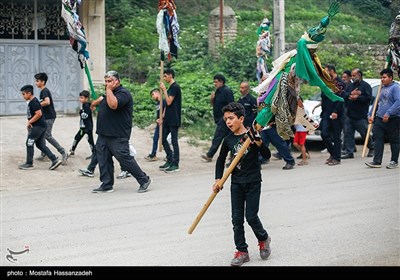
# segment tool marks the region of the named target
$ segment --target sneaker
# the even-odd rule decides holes
[[[368,166],[372,168],[381,168],[381,164],[377,163],[376,163],[372,161],[373,162],[366,162],[365,164]]]
[[[249,254],[245,252],[243,252],[237,251],[236,253],[235,251],[234,257],[231,262],[231,266],[240,266],[244,264],[246,262],[250,261]]]
[[[34,169],[34,166],[31,164],[26,163],[22,164],[18,166],[20,168],[18,169],[26,170],[30,170]]]
[[[93,178],[94,176],[94,172],[87,169],[79,169],[78,171],[81,175]]]
[[[132,176],[129,172],[125,171],[121,171],[121,173],[115,178],[120,179],[124,179]]]
[[[285,163],[287,164],[281,169],[285,170],[289,170],[294,168],[294,164],[289,163]]]
[[[277,152],[275,153],[272,154],[272,155],[275,159],[280,160],[282,159],[282,156]]]
[[[158,158],[157,157],[150,154],[144,158],[146,160],[150,162],[154,161],[158,161]]]
[[[211,162],[212,160],[212,158],[207,156],[206,154],[202,155],[201,154],[201,158],[206,162]]]
[[[171,166],[172,164],[167,162],[163,165],[159,166],[160,171],[161,170],[165,170]]]
[[[91,160],[93,155],[91,155],[85,158],[87,160]]]
[[[102,187],[98,187],[98,188],[92,190],[92,193],[110,193],[114,191],[114,189],[112,187],[107,189],[103,189]]]
[[[165,168],[164,172],[169,173],[177,172],[180,171],[179,166],[175,165],[170,165],[166,170]]]
[[[151,180],[149,177],[148,181],[140,186],[137,192],[140,193],[142,193],[147,192],[148,188],[148,187],[152,181]]]
[[[327,164],[330,166],[338,165],[342,163],[341,162],[337,160],[333,159]]]
[[[354,158],[354,154],[343,154],[345,155],[341,155],[341,159],[353,159]]]
[[[271,254],[271,250],[270,246],[271,238],[268,236],[267,240],[263,241],[259,241],[258,244],[260,252],[260,256],[262,260],[266,260],[270,255]]]
[[[397,162],[393,161],[392,161],[389,163],[390,164],[385,167],[388,169],[395,169],[399,167]]]
[[[328,152],[327,148],[324,149],[319,152],[323,153],[327,153]]]
[[[73,150],[70,150],[68,154],[68,156],[72,156],[76,154],[75,153]]]
[[[367,155],[367,157],[373,157],[374,155],[374,150],[369,149],[369,151]]]
[[[61,162],[64,166],[67,162],[68,157],[67,153],[63,153],[62,155],[61,153],[62,157],[62,158]]]
[[[50,170],[54,170],[55,169],[60,165],[62,164],[62,160],[60,160],[57,158],[58,159],[54,160],[49,168]]]

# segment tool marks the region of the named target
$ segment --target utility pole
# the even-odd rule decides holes
[[[224,6],[224,0],[220,0],[220,15],[219,13],[220,21],[220,44],[223,48],[224,42],[224,16],[223,12]]]
[[[278,58],[280,56],[284,53],[285,53],[285,15],[284,0],[274,0],[273,13],[274,36],[273,53],[274,59]]]

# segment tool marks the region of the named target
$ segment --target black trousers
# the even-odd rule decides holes
[[[27,155],[26,159],[26,163],[31,164],[33,164],[34,148],[35,143],[36,147],[44,154],[53,162],[57,159],[56,157],[46,145],[45,140],[45,135],[46,127],[35,126],[28,130],[28,136],[26,141]]]
[[[216,128],[214,134],[214,138],[213,136],[211,147],[210,146],[208,153],[207,151],[207,156],[210,158],[212,158],[218,150],[218,149],[224,138],[226,136],[230,133],[230,129],[227,127],[225,122],[223,118],[221,118],[216,124]]]
[[[101,187],[105,189],[112,188],[114,183],[114,168],[113,157],[115,157],[120,164],[122,170],[127,171],[135,178],[140,185],[145,183],[150,179],[141,169],[137,163],[134,157],[130,156],[129,145],[129,139],[123,138],[110,137],[99,134],[97,140],[96,145],[97,158],[99,166],[100,172],[100,181],[102,182]]]
[[[247,252],[247,245],[245,237],[244,222],[244,218],[246,217],[247,222],[252,229],[258,241],[265,241],[268,237],[268,233],[264,228],[258,216],[261,190],[261,182],[256,182],[252,183],[241,184],[231,183],[231,206],[232,220],[234,235],[234,240],[237,251]]]

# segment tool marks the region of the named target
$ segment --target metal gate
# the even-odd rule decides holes
[[[70,46],[64,22],[60,16],[61,0],[1,0],[0,5],[0,116],[26,114],[26,104],[20,93],[20,89],[23,85],[30,84],[35,85],[34,75],[39,72],[46,72],[49,78],[46,86],[52,91],[56,112],[67,113],[76,113],[79,108],[78,94],[82,89],[82,74],[76,54]],[[35,96],[39,97],[39,91],[35,86]]]

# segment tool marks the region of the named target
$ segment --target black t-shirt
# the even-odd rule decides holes
[[[257,99],[249,93],[246,96],[239,98],[238,102],[244,106],[245,111],[244,126],[246,127],[250,127],[256,117],[257,111]]]
[[[34,116],[36,111],[41,110],[42,110],[42,108],[39,101],[35,96],[33,99],[29,101],[27,109],[27,119],[29,120]],[[46,127],[46,123],[44,118],[42,114],[42,117],[37,120],[36,122],[32,123],[33,128],[35,126]]]
[[[92,112],[90,108],[91,103],[89,102],[82,104],[82,107],[79,114],[80,114],[80,128],[84,128],[89,131],[92,130],[93,130],[93,123]]]
[[[168,96],[174,96],[174,99],[172,103],[168,106],[166,106],[165,114],[164,119],[164,124],[170,126],[178,126],[178,128],[181,124],[181,112],[182,104],[181,89],[179,85],[175,82],[174,83],[170,85],[169,89],[167,91]]]
[[[53,100],[51,93],[49,89],[45,87],[45,88],[42,89],[40,93],[40,100],[43,101],[44,101],[45,98],[48,97],[50,101],[50,105],[42,107],[43,115],[45,118],[46,119],[55,119],[56,117],[56,113],[54,105]]]
[[[99,107],[97,119],[97,129],[96,133],[100,135],[111,137],[120,138],[124,138],[129,139],[130,137],[132,126],[133,98],[131,94],[128,90],[121,86],[118,86],[113,92],[117,99],[118,103],[118,107],[114,110],[109,107],[107,103],[107,96],[104,96],[103,100],[100,102]]]
[[[213,114],[215,123],[219,123],[218,122],[223,116],[222,108],[228,104],[234,101],[234,97],[233,93],[229,87],[225,85],[216,90],[215,93],[214,103],[213,108]]]
[[[247,183],[260,182],[262,181],[260,168],[259,153],[266,159],[270,158],[271,156],[270,150],[264,144],[260,147],[255,144],[251,144],[232,172],[231,183]],[[217,160],[215,170],[215,179],[222,179],[225,163],[226,158],[229,152],[231,152],[231,156],[235,156],[242,146],[245,140],[243,138],[245,134],[239,135],[235,135],[231,133],[225,137],[221,146],[220,153]]]

